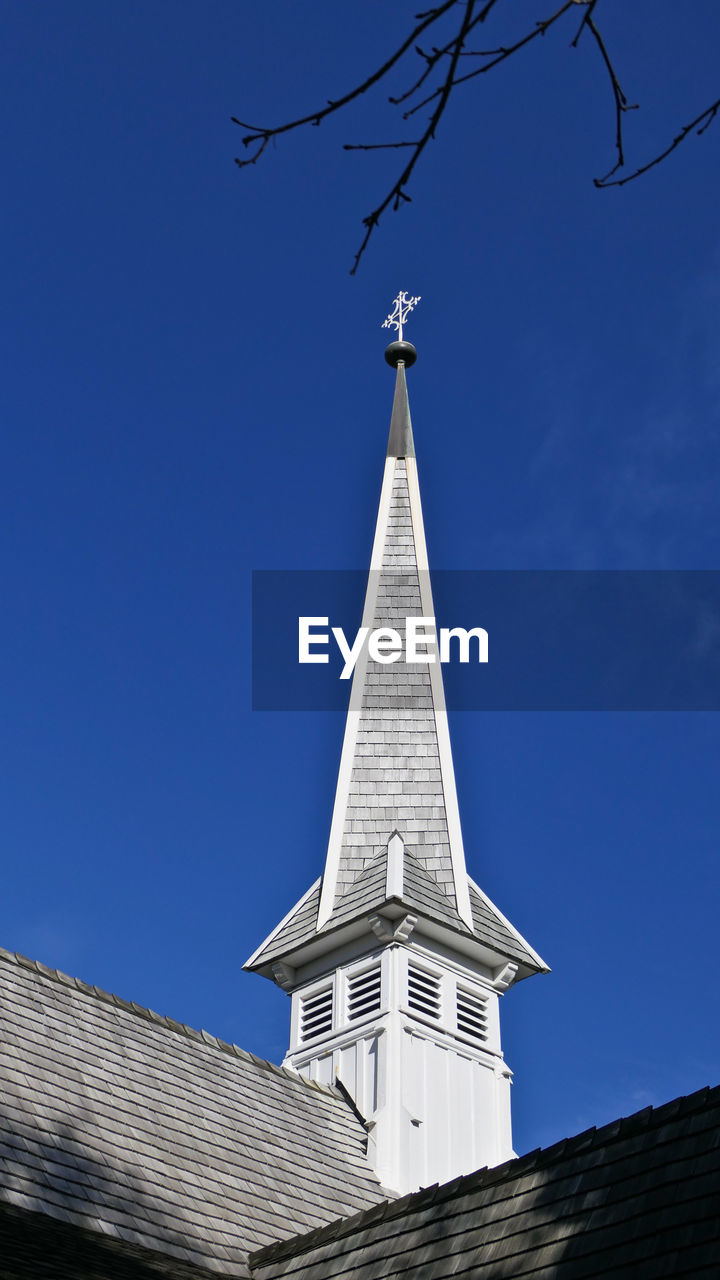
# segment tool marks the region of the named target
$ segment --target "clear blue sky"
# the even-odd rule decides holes
[[[399,287],[423,296],[410,334],[421,352],[410,388],[431,562],[442,568],[719,568],[720,233],[717,220],[720,123],[644,180],[621,191],[595,192],[590,179],[612,163],[612,102],[594,49],[569,50],[567,27],[457,99],[412,188],[413,204],[385,219],[356,279],[347,275],[365,215],[383,192],[398,157],[344,154],[341,142],[387,139],[382,91],[345,118],[280,142],[256,168],[239,174],[232,162],[241,142],[231,114],[271,124],[340,92],[394,44],[415,4],[238,4],[234,0],[6,1],[2,52],[3,464],[0,474],[2,670],[0,943],[279,1061],[287,1044],[289,1001],[267,982],[241,973],[241,964],[323,867],[343,722],[334,714],[253,714],[250,709],[249,597],[252,568],[361,568],[368,560],[393,390],[380,323]],[[553,967],[551,976],[525,982],[502,1003],[505,1051],[517,1079],[513,1102],[517,1150],[525,1150],[720,1079],[716,983],[719,720],[716,714],[463,714],[453,716],[453,739],[469,870]],[[629,121],[630,158],[642,161],[717,94],[718,5],[604,1],[607,31],[629,96],[643,104]]]

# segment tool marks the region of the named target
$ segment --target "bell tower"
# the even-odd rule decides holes
[[[510,1072],[501,1052],[499,999],[516,982],[548,967],[467,874],[440,664],[372,661],[365,645],[355,666],[324,872],[244,966],[274,980],[292,996],[290,1045],[284,1065],[322,1083],[339,1083],[351,1097],[368,1128],[368,1157],[386,1188],[400,1194],[511,1158]],[[418,353],[403,337],[402,326],[417,300],[400,293],[385,324],[398,332],[385,354],[396,375],[388,444],[362,626],[405,632],[405,617],[434,617],[406,376]]]

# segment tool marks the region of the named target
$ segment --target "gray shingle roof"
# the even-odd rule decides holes
[[[537,956],[525,945],[521,937],[503,918],[495,907],[481,892],[473,881],[469,879],[469,888],[474,930],[478,938],[485,942],[495,950],[513,960],[519,961],[537,973],[544,966]]]
[[[472,881],[468,878],[475,938],[501,955],[518,962],[534,973],[540,971],[544,965]],[[458,914],[453,904],[418,858],[415,851],[404,847],[404,884],[403,901],[410,908],[471,937],[471,933]],[[346,885],[331,917],[318,936],[381,907],[386,900],[387,845]],[[263,966],[315,938],[320,892],[319,883],[288,918],[251,967]]]
[[[202,1267],[244,1276],[247,1251],[380,1202],[384,1194],[365,1160],[365,1130],[339,1091],[316,1085],[222,1042],[19,957],[0,951],[0,1201],[19,1210],[42,1213]]]
[[[217,1280],[218,1273],[126,1242],[116,1237],[89,1231],[43,1214],[24,1211],[0,1203],[0,1275],[3,1280],[78,1280]]]
[[[720,1086],[639,1113],[490,1170],[482,1170],[442,1186],[429,1188],[283,1245],[260,1251],[250,1259],[254,1280],[436,1280],[461,1276],[478,1280],[579,1280],[595,1276],[631,1277],[635,1280],[660,1280],[664,1277],[718,1276],[720,1268]]]
[[[457,912],[452,902],[410,849],[403,847],[404,868],[402,900],[406,905],[467,934],[470,933]],[[388,900],[386,890],[388,850],[386,845],[346,888],[325,928],[330,928],[380,907]]]
[[[287,953],[295,947],[307,941],[315,935],[320,897],[321,880],[319,879],[295,906],[277,929],[262,953],[262,963],[265,964]]]
[[[412,851],[406,848],[404,852],[404,900],[427,915],[467,934],[471,933],[460,917],[453,903],[448,898],[438,891],[434,878],[428,873]]]
[[[375,909],[386,901],[387,861],[387,846],[384,846],[366,866],[359,871],[354,880],[344,886],[344,892],[336,900],[335,910],[324,928],[330,928],[364,914]]]
[[[346,810],[337,881],[338,899],[397,827],[454,904],[453,873],[429,667],[407,665],[403,660],[387,665],[369,661],[360,707],[360,718]],[[390,626],[404,633],[406,616],[423,616],[405,460],[397,460],[373,626]]]
[[[295,948],[305,943],[315,936],[320,898],[320,881],[318,881],[307,894],[292,910],[264,947],[253,964],[247,963],[245,967],[252,968],[266,964],[288,954]]]

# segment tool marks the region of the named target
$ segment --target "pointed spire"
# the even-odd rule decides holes
[[[375,857],[378,847],[386,843],[394,827],[401,826],[410,846],[432,878],[440,912],[448,898],[463,924],[472,931],[473,925],[441,673],[438,661],[420,667],[400,661],[388,666],[370,660],[366,648],[355,669],[317,922],[318,931],[331,921],[351,883]],[[387,455],[362,625],[370,630],[387,625],[404,635],[407,617],[428,618],[434,616],[405,371],[416,359],[415,347],[402,340],[389,345],[384,357],[397,371]],[[402,310],[386,322],[399,326],[407,313]]]
[[[324,872],[323,876],[248,961],[246,966],[268,973],[269,964],[291,955],[325,953],[335,932],[390,899],[401,899],[426,918],[469,938],[487,955],[519,961],[522,977],[546,966],[467,875],[440,662],[417,665],[400,660],[387,664],[371,660],[365,644],[354,670]],[[401,334],[385,351],[386,362],[397,370],[388,445],[362,623],[369,632],[385,626],[404,634],[407,618],[435,618],[405,372],[418,358],[414,345],[402,339],[402,323],[418,299],[400,293],[385,324]]]
[[[405,373],[406,363],[399,359],[396,366],[397,370],[387,452],[388,457],[400,458],[415,457],[415,451]],[[411,344],[394,343],[392,347],[406,346],[410,348]]]

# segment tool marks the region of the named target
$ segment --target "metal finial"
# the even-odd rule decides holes
[[[399,292],[394,302],[394,307],[383,323],[382,328],[396,328],[399,342],[403,342],[403,328],[409,314],[421,299],[420,296],[409,298],[406,292]]]

